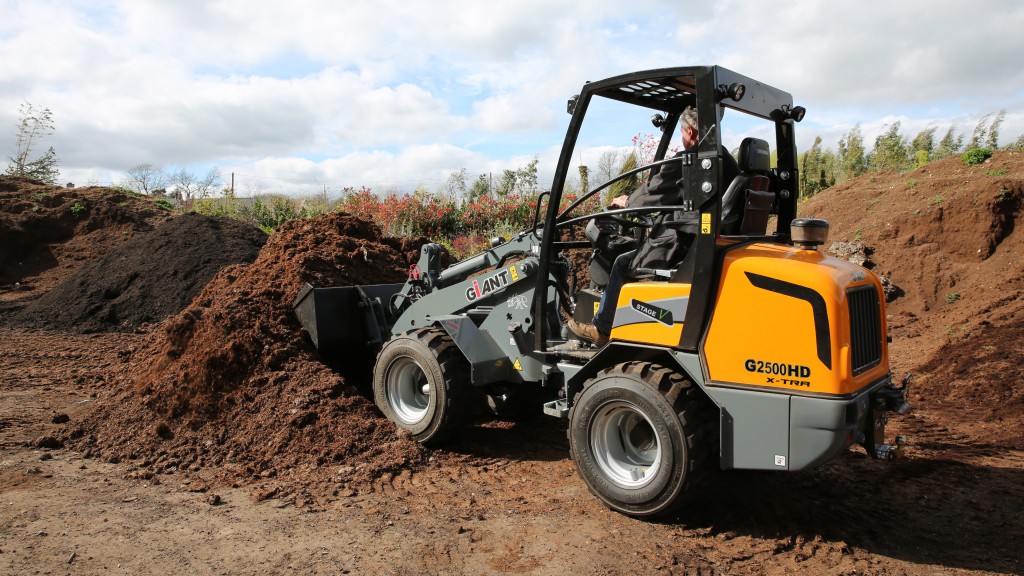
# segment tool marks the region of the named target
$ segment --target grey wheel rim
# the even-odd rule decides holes
[[[657,475],[661,464],[661,443],[652,423],[638,407],[631,403],[619,400],[606,403],[596,411],[591,422],[589,437],[591,448],[595,461],[602,472],[610,481],[622,488],[637,489],[649,484]]]
[[[397,420],[402,424],[411,426],[420,423],[427,415],[430,399],[430,386],[425,373],[418,363],[410,358],[401,358],[394,361],[387,372],[386,389],[388,404]]]

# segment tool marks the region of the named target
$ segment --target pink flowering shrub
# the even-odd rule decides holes
[[[372,220],[380,226],[388,236],[422,236],[448,242],[455,257],[462,258],[487,248],[489,238],[502,230],[524,230],[532,226],[537,206],[537,196],[522,194],[512,194],[498,197],[484,196],[476,200],[458,202],[450,198],[425,194],[377,195],[367,188],[346,190],[336,207],[360,218]],[[578,215],[601,210],[601,199],[591,198],[573,212]],[[579,197],[571,193],[562,197],[563,210]],[[540,219],[544,219],[543,206]]]

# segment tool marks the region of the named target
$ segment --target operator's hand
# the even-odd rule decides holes
[[[626,208],[628,197],[627,195],[621,195],[611,200],[611,206],[619,208]]]

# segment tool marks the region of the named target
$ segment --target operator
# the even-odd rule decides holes
[[[635,270],[639,268],[666,268],[674,266],[680,262],[695,238],[695,234],[659,224],[672,216],[668,213],[659,216],[644,245],[637,249],[620,254],[613,263],[608,280],[592,324],[582,324],[570,318],[567,325],[570,331],[578,337],[591,342],[600,347],[608,342],[619,294],[623,285],[628,281],[635,280]],[[621,195],[612,200],[611,206],[619,208],[650,207],[664,205],[678,205],[681,200],[681,187],[676,183],[682,176],[682,162],[671,162],[662,166],[660,171],[648,182],[629,195]],[[697,109],[687,105],[680,118],[680,125],[683,149],[674,156],[678,158],[685,152],[693,152],[699,140]],[[740,171],[734,158],[723,148],[725,182],[729,183]]]

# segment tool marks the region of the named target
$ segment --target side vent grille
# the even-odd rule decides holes
[[[878,365],[881,361],[882,350],[881,315],[878,294],[873,284],[847,289],[847,297],[849,310],[851,351],[853,372],[854,377]]]

